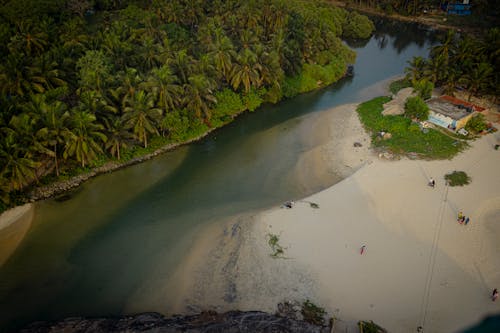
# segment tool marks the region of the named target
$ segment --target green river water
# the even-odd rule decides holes
[[[156,272],[153,278],[166,281],[189,247],[200,226],[240,213],[268,208],[290,199],[303,197],[339,181],[334,175],[321,184],[305,188],[294,182],[293,178],[283,177],[296,163],[300,153],[310,148],[310,143],[299,134],[308,114],[324,110],[341,104],[362,101],[381,94],[379,82],[403,73],[406,62],[414,56],[426,56],[433,39],[433,32],[407,24],[379,22],[377,34],[367,42],[351,45],[356,51],[355,75],[325,89],[293,98],[273,106],[264,106],[255,112],[242,115],[232,123],[199,142],[175,150],[150,161],[92,179],[79,188],[68,201],[45,200],[36,204],[35,217],[15,252],[0,268],[0,331],[8,331],[32,321],[54,319],[78,315],[110,315],[123,313],[131,295],[140,289],[144,290],[151,281],[152,272]],[[168,312],[168,309],[157,309],[153,304],[144,306],[143,311]]]

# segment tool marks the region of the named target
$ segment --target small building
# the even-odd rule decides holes
[[[441,6],[442,10],[443,10],[448,14],[464,16],[471,15],[471,5],[469,0],[464,0],[460,1],[445,1]]]
[[[453,130],[458,130],[464,127],[475,112],[480,112],[484,110],[484,108],[474,105],[470,103],[451,96],[444,95],[439,97],[433,98],[426,102],[429,107],[429,116],[428,121],[436,125]]]

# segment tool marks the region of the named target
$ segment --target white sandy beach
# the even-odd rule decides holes
[[[414,332],[422,324],[425,332],[453,332],[473,324],[488,314],[500,312],[500,302],[493,303],[489,298],[493,288],[500,288],[500,180],[498,173],[500,153],[492,148],[499,138],[498,132],[473,141],[471,148],[451,160],[439,161],[419,161],[415,160],[383,161],[368,150],[368,138],[361,127],[353,105],[348,105],[324,114],[318,121],[333,120],[341,112],[350,112],[341,126],[332,124],[330,143],[315,148],[300,159],[295,173],[305,172],[316,163],[330,163],[331,167],[339,165],[338,158],[344,161],[333,172],[349,177],[334,186],[297,202],[292,209],[276,208],[250,216],[236,217],[222,227],[218,224],[207,228],[173,281],[169,301],[165,305],[172,313],[210,309],[221,311],[232,309],[275,311],[277,303],[286,300],[302,301],[308,299],[325,308],[343,328],[354,327],[357,320],[372,320],[392,332]],[[455,170],[464,171],[472,177],[472,184],[462,187],[446,187],[443,176]],[[270,233],[279,235],[279,242],[285,249],[284,259],[272,258],[267,240]],[[456,218],[459,209],[472,220],[467,226],[458,224]],[[426,184],[432,175],[438,184],[434,190]],[[319,209],[311,208],[307,201],[319,204]],[[354,149],[353,142],[363,143],[362,147]],[[360,256],[360,249],[364,244],[367,252]]]

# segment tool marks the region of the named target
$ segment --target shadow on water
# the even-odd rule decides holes
[[[122,313],[130,295],[145,285],[150,273],[161,266],[162,275],[152,284],[168,280],[170,272],[182,259],[189,246],[197,227],[209,221],[215,221],[251,210],[266,208],[290,199],[303,197],[319,189],[313,188],[305,190],[289,177],[284,177],[297,163],[298,155],[314,147],[300,135],[307,127],[307,114],[322,111],[342,104],[356,102],[381,94],[378,89],[370,89],[379,82],[402,73],[407,61],[414,56],[427,56],[431,32],[415,33],[414,28],[402,29],[403,24],[385,26],[377,21],[378,33],[363,46],[352,46],[356,51],[355,75],[324,89],[310,93],[273,105],[267,105],[252,113],[243,114],[231,124],[211,134],[204,140],[158,157],[148,162],[98,177],[88,182],[73,196],[65,201],[48,200],[37,204],[35,218],[24,240],[0,270],[0,328],[11,328],[36,320],[56,319],[76,315],[110,315]],[[151,306],[143,311],[166,311]]]

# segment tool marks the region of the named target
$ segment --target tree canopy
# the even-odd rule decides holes
[[[373,25],[366,17],[340,9],[322,1],[280,0],[149,0],[3,0],[0,9],[0,134],[0,198],[8,202],[7,192],[13,193],[36,182],[45,175],[67,173],[76,168],[85,168],[110,158],[129,158],[136,151],[188,139],[226,122],[235,114],[246,109],[253,110],[264,102],[273,102],[335,82],[345,73],[347,64],[354,60],[355,53],[340,41],[340,37],[366,38],[373,32]]]

